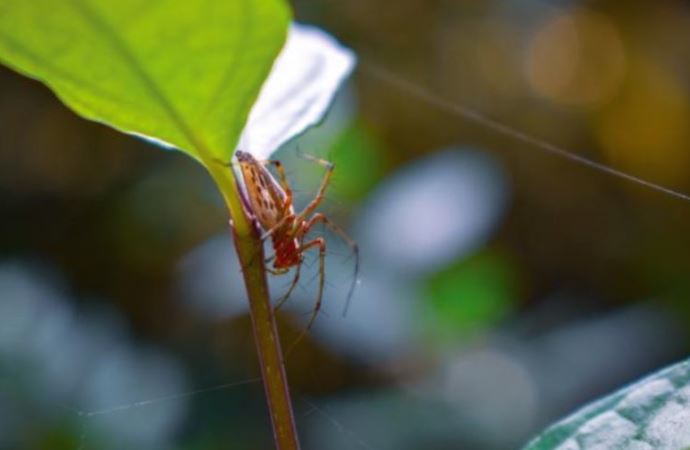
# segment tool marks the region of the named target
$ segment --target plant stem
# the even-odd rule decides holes
[[[215,163],[210,163],[207,167],[222,193],[232,219],[232,232],[236,250],[242,267],[248,297],[256,346],[277,450],[296,450],[300,449],[287,380],[283,362],[283,356],[267,285],[265,272],[263,247],[258,230],[247,216],[243,207],[233,171]]]

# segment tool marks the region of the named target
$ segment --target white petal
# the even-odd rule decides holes
[[[335,39],[318,28],[293,23],[289,30],[286,44],[276,60],[269,76],[264,83],[258,98],[250,113],[248,121],[241,136],[238,149],[252,153],[257,159],[266,159],[282,145],[322,119],[326,112],[340,84],[351,72],[355,63],[355,57],[353,52],[337,43]]]

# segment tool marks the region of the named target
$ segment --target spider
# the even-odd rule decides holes
[[[298,283],[305,252],[311,249],[319,249],[319,278],[318,291],[313,310],[306,329],[310,329],[321,308],[325,279],[326,240],[321,236],[307,241],[306,236],[316,223],[322,223],[342,238],[351,248],[355,257],[354,277],[346,298],[345,313],[357,282],[359,266],[359,253],[357,243],[338,226],[321,213],[315,212],[323,198],[335,166],[330,162],[307,155],[303,156],[325,167],[326,171],[316,195],[301,212],[296,214],[293,203],[293,196],[282,164],[277,160],[258,161],[249,152],[237,151],[236,155],[246,190],[248,206],[263,230],[262,240],[271,237],[274,254],[267,262],[273,261],[273,267],[265,269],[275,275],[286,274],[291,268],[295,267],[295,274],[289,288],[276,304],[276,310],[288,299]],[[274,166],[278,175],[278,181],[266,167],[269,163]]]

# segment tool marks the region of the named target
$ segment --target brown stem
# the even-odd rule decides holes
[[[233,233],[235,244],[243,269],[246,286],[250,301],[250,308],[255,340],[267,399],[270,411],[274,434],[278,450],[295,450],[299,448],[286,375],[284,370],[283,357],[272,307],[269,299],[265,271],[263,266],[264,256],[261,243],[257,234],[250,240],[240,238],[237,233]]]
[[[263,247],[258,230],[246,215],[240,199],[233,172],[227,168],[211,164],[208,169],[222,192],[233,221],[232,232],[235,246],[242,268],[249,301],[255,341],[277,450],[300,450],[286,375],[283,362],[283,356],[267,285],[264,258]]]

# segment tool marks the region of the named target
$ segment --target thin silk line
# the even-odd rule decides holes
[[[116,406],[100,410],[87,412],[79,410],[78,415],[82,417],[89,418],[128,410],[138,408],[149,406],[153,404],[166,401],[177,400],[184,398],[191,397],[200,394],[212,392],[240,386],[255,383],[261,380],[260,378],[253,378],[247,380],[223,384],[193,391],[154,398]]]
[[[358,445],[367,450],[377,450],[366,442],[360,438],[351,430],[345,426],[333,416],[312,402],[305,399],[301,399],[304,403],[308,405],[311,409],[310,413],[315,412],[322,416],[332,424],[340,433],[349,435]]]
[[[690,195],[683,193],[630,174],[590,159],[540,139],[531,136],[524,132],[493,119],[469,107],[449,101],[437,95],[430,90],[401,77],[380,65],[365,61],[360,65],[364,70],[379,79],[416,98],[451,114],[460,117],[503,135],[533,146],[541,150],[571,161],[628,181],[682,200],[690,202]]]

